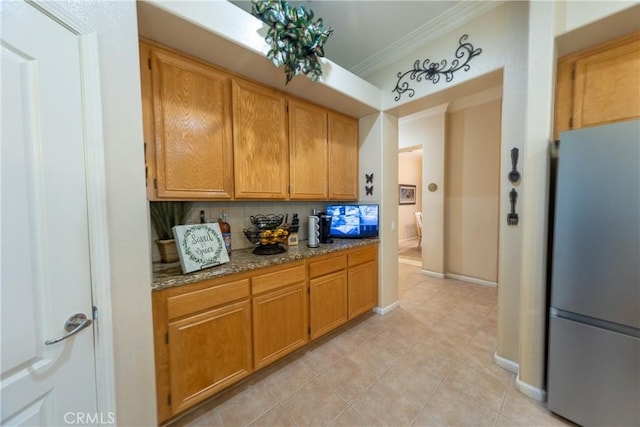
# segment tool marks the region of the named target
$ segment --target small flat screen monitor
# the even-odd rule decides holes
[[[328,205],[326,208],[326,214],[332,218],[330,232],[330,236],[336,238],[357,238],[378,237],[379,223],[379,206],[376,204],[370,204],[348,205],[342,204],[340,205]]]

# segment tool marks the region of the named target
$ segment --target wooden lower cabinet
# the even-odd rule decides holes
[[[154,331],[158,422],[163,423],[246,377],[356,317],[371,310],[377,303],[377,244],[365,246],[242,273],[152,292]]]
[[[158,421],[162,422],[204,400],[221,390],[253,373],[251,305],[249,277],[245,274],[227,276],[219,279],[207,280],[193,284],[152,292],[154,327]]]
[[[369,311],[376,306],[378,297],[377,293],[378,283],[377,260],[377,245],[348,254],[348,318],[351,319]]]
[[[227,305],[170,323],[168,332],[169,340],[170,379],[171,387],[171,408],[174,413],[180,412],[209,397],[223,388],[249,375],[252,371],[251,338],[251,306],[249,300]]]
[[[308,317],[307,284],[304,260],[288,268],[292,264],[286,264],[281,267],[270,268],[269,272],[252,278],[253,302],[254,358],[255,368],[259,369],[303,346],[309,341],[308,330]]]
[[[309,261],[309,296],[310,318],[310,338],[315,339],[346,323],[348,319],[347,306],[348,291],[347,286],[347,255],[342,255],[325,257],[317,261]]]

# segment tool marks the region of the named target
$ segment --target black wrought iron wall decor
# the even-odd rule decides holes
[[[511,149],[511,153],[512,169],[508,174],[508,178],[510,182],[515,184],[516,183],[520,180],[521,176],[519,172],[517,170],[517,166],[519,153],[519,149],[515,147]]]
[[[511,211],[507,215],[507,225],[512,226],[517,226],[519,222],[519,216],[516,212],[516,205],[518,194],[515,189],[511,189],[509,193],[509,197],[511,206]]]
[[[438,62],[431,62],[430,59],[426,59],[421,63],[419,59],[415,61],[412,69],[405,72],[398,72],[397,76],[398,80],[395,87],[391,92],[396,92],[395,101],[399,101],[402,95],[407,93],[410,98],[415,94],[415,90],[409,87],[409,83],[405,78],[419,82],[423,79],[431,80],[434,85],[440,81],[441,76],[444,76],[447,82],[452,81],[455,72],[460,70],[469,71],[470,67],[469,63],[472,58],[479,55],[483,50],[480,48],[474,48],[471,43],[467,42],[468,34],[463,34],[459,40],[459,45],[455,52],[455,59],[451,61],[449,67],[446,58]]]
[[[373,185],[366,185],[365,188],[366,194],[364,194],[368,196],[371,195],[372,197],[374,188],[373,183],[373,179],[374,175],[373,173],[369,174],[365,174],[366,182],[367,184],[371,184]]]

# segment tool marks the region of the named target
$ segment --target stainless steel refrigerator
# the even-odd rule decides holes
[[[548,409],[583,426],[640,426],[640,121],[635,120],[565,132],[561,135],[557,173],[552,265],[547,370]]]

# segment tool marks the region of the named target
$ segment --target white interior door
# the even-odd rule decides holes
[[[83,313],[91,320],[92,308],[83,127],[80,49],[77,36],[31,5],[23,2],[2,2],[1,88],[2,94],[1,183],[1,363],[1,406],[0,421],[2,425],[41,425],[96,424],[110,419],[96,419],[96,389],[93,324],[69,338],[49,345],[44,342],[70,333],[64,330],[65,320],[75,313]]]

